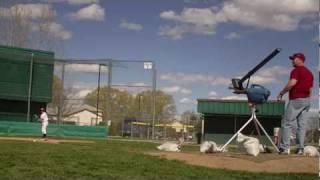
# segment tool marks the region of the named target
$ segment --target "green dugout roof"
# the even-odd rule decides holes
[[[205,115],[211,115],[209,114],[216,115],[249,115],[251,114],[250,109],[248,105],[248,101],[244,100],[232,100],[210,99],[198,99],[197,111]],[[283,101],[280,102],[276,101],[267,101],[269,102],[257,106],[258,111],[256,115],[269,116],[281,116],[284,114],[285,108],[285,102]]]

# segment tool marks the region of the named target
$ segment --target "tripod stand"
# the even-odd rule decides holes
[[[260,137],[259,129],[258,126],[259,126],[270,142],[278,153],[279,151],[278,147],[274,144],[274,143],[268,134],[263,127],[259,121],[256,116],[256,109],[255,105],[252,106],[250,106],[251,110],[251,116],[249,120],[232,136],[222,147],[221,150],[223,151],[226,147],[227,145],[231,143],[231,141],[246,127],[251,121],[255,121],[254,122],[256,125],[257,123],[256,128],[258,132]]]

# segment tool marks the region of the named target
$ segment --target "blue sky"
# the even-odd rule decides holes
[[[177,0],[173,1],[147,0],[51,0],[43,0],[41,1],[29,1],[28,4],[39,4],[46,5],[56,13],[58,28],[53,32],[64,41],[65,47],[64,57],[69,58],[93,59],[110,58],[125,60],[153,60],[156,64],[158,72],[157,84],[159,89],[163,90],[173,95],[179,112],[196,109],[196,99],[201,98],[237,98],[228,88],[230,78],[243,75],[259,62],[275,48],[282,48],[281,53],[277,56],[266,66],[262,68],[253,80],[264,85],[271,90],[273,100],[288,79],[288,75],[291,69],[291,62],[287,59],[290,54],[297,52],[304,52],[307,58],[307,66],[316,74],[315,95],[313,103],[315,109],[318,105],[318,64],[319,60],[318,49],[318,0],[285,0],[281,1],[271,0],[230,0],[226,1],[212,0]],[[151,84],[151,77],[146,73],[131,72],[127,70],[115,70],[114,83],[138,83]],[[88,87],[81,85],[83,91],[88,91]]]

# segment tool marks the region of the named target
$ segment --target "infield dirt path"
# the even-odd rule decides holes
[[[69,139],[71,140],[61,139],[52,139],[48,138],[47,141],[45,141],[39,138],[23,137],[0,137],[0,140],[6,140],[23,141],[28,141],[33,142],[37,143],[35,142],[46,143],[54,144],[65,143],[86,143],[86,144],[90,143],[94,143],[94,141],[80,140],[73,140]]]
[[[305,157],[292,155],[288,156],[282,156],[275,154],[261,154],[257,157],[254,157],[242,154],[211,154],[189,153],[185,153],[181,152],[177,153],[173,152],[152,152],[146,154],[157,156],[168,159],[173,160],[180,160],[186,162],[187,164],[203,166],[212,168],[216,168],[233,170],[237,170],[255,172],[262,172],[283,173],[287,173],[291,172],[298,173],[313,173],[315,174],[319,172],[318,165],[318,158],[310,157]]]

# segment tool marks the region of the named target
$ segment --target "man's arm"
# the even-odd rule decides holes
[[[313,96],[312,95],[312,86],[309,91],[310,93],[309,97]]]
[[[291,87],[293,87],[297,84],[297,80],[295,79],[290,79],[286,86],[284,87],[282,91],[281,90],[277,98],[279,100],[281,100],[283,95],[285,94],[293,88]]]

